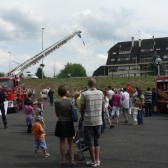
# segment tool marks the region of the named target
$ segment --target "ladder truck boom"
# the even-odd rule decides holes
[[[65,37],[59,41],[55,43],[49,47],[45,49],[36,55],[22,63],[17,66],[5,74],[6,77],[9,76],[19,75],[22,74],[23,70],[24,70],[31,66],[35,64],[48,55],[52,52],[60,47],[66,43],[76,35],[80,36],[81,32],[82,31],[76,31],[74,32],[69,35]]]
[[[20,88],[19,82],[22,77],[23,71],[29,67],[35,64],[48,55],[52,52],[60,47],[66,43],[76,35],[78,35],[81,39],[81,31],[75,31],[49,47],[45,49],[36,55],[32,57],[24,62],[20,64],[5,74],[4,77],[0,77],[0,84],[3,88],[6,95],[6,112],[14,112],[23,107],[23,104],[27,93],[25,93],[25,89],[21,87]]]

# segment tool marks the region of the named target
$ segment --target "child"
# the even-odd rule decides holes
[[[45,129],[45,125],[43,115],[43,111],[41,102],[38,102],[38,100],[36,106],[35,111],[35,115],[36,117],[40,116],[42,120],[41,119],[41,124],[43,128],[44,129]]]
[[[46,157],[46,158],[50,156],[49,152],[48,154],[47,152],[47,148],[45,139],[44,130],[41,124],[42,119],[43,118],[39,116],[35,118],[35,122],[32,127],[32,132],[33,130],[35,140],[34,143],[35,157],[37,157],[37,152],[39,149],[40,146],[41,148],[42,149],[44,153],[44,157]]]
[[[29,101],[25,107],[24,111],[26,115],[26,119],[27,129],[27,133],[31,133],[32,131],[32,122],[34,114],[32,105],[31,101],[30,103]]]

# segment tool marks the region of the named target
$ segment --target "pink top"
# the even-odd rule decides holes
[[[26,105],[25,110],[24,111],[26,115],[31,114],[33,115],[33,107],[30,105]]]
[[[120,105],[120,101],[121,97],[119,94],[113,94],[112,97],[113,106],[119,106]]]

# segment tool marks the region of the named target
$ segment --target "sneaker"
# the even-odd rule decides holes
[[[100,166],[100,160],[95,162],[97,163],[97,166]]]
[[[50,157],[50,153],[46,153],[45,156],[45,158]]]
[[[87,161],[86,164],[88,166],[93,167],[97,167],[97,162]]]

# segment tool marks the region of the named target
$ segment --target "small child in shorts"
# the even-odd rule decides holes
[[[38,116],[35,118],[35,122],[32,127],[32,132],[33,130],[35,140],[34,141],[34,145],[35,157],[37,157],[37,153],[39,149],[39,147],[41,148],[44,153],[44,157],[46,157],[46,158],[50,156],[49,152],[48,154],[47,151],[47,147],[46,143],[45,138],[44,130],[41,124],[42,118],[43,117]]]

